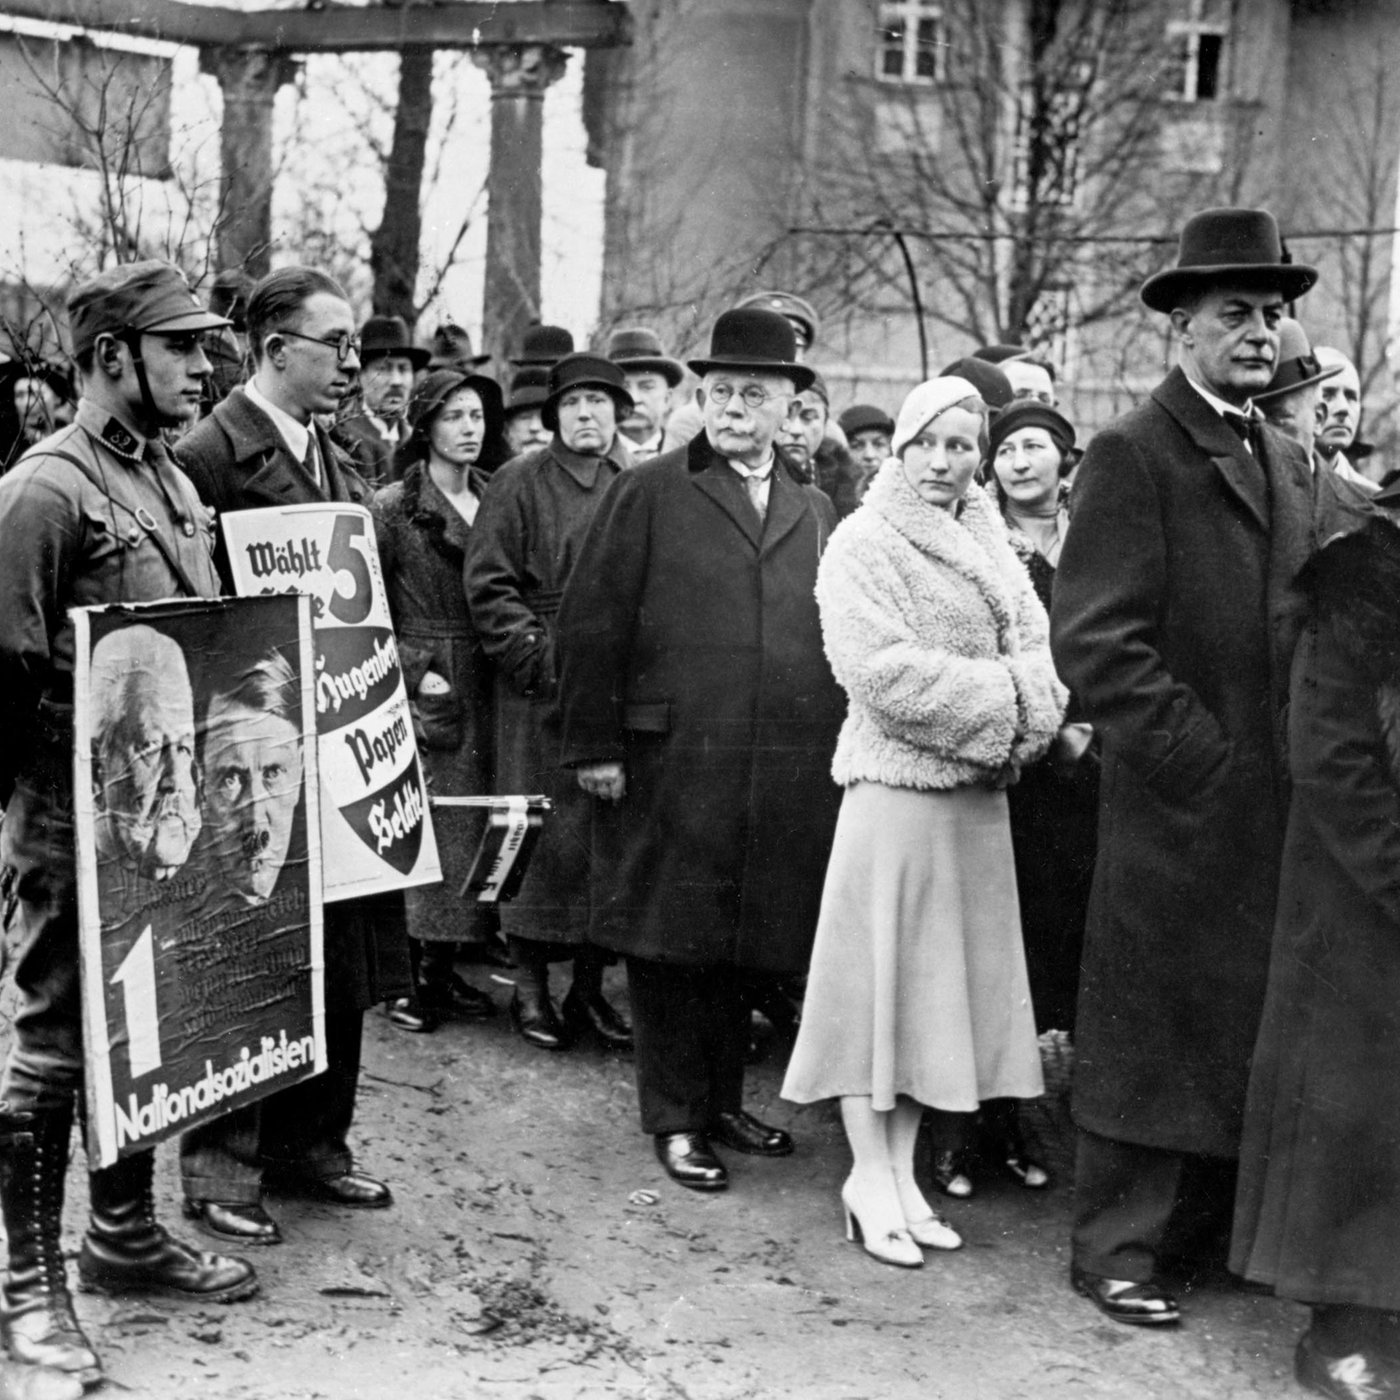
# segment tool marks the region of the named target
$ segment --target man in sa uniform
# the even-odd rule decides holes
[[[0,1086],[0,1201],[9,1248],[0,1332],[13,1359],[92,1383],[100,1377],[100,1364],[73,1313],[59,1240],[70,1135],[83,1075],[72,776],[73,607],[218,595],[208,512],[168,454],[159,432],[195,418],[209,370],[201,333],[228,324],[200,307],[177,268],[146,260],[111,269],[76,289],[67,308],[81,391],[75,422],[36,444],[0,483],[0,757],[0,797],[6,805],[0,848],[6,938],[15,950],[14,977],[20,1005]],[[257,1291],[254,1270],[240,1259],[197,1252],[169,1236],[153,1217],[153,1151],[144,1151],[90,1174],[91,1216],[77,1265],[85,1284],[112,1290],[149,1290],[204,1301],[241,1299]]]

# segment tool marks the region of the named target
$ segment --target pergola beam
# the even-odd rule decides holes
[[[629,41],[629,17],[626,5],[597,0],[451,0],[395,6],[358,7],[330,4],[318,9],[241,11],[183,3],[179,0],[0,0],[0,14],[192,46],[266,50],[299,54],[394,50],[408,45],[468,49],[484,45],[545,44],[566,47],[608,47]]]

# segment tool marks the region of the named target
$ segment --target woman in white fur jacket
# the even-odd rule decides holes
[[[1005,788],[1056,736],[1067,698],[1050,661],[1047,619],[993,501],[972,480],[986,443],[986,408],[964,379],[943,376],[916,387],[901,410],[887,460],[857,511],[838,526],[821,561],[817,586],[825,648],[849,703],[832,768],[845,791],[826,879],[802,1022],[782,1093],[798,1103],[838,1097],[855,1164],[842,1189],[848,1234],[883,1262],[917,1268],[924,1248],[957,1249],[961,1237],[930,1206],[913,1179],[914,1146],[924,1106],[969,1113],[985,1098],[1038,1096],[1044,1090],[1025,967]]]

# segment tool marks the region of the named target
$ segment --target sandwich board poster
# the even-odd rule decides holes
[[[80,945],[90,1159],[102,1166],[322,1071],[326,1066],[319,792],[313,710],[313,643],[308,599],[204,600],[74,609],[74,778]]]
[[[327,902],[440,881],[442,877],[425,776],[417,753],[415,734],[371,518],[367,510],[353,505],[311,504],[225,513],[220,519],[235,587],[240,596],[295,592],[310,596],[315,650],[314,692],[321,779],[323,882]]]

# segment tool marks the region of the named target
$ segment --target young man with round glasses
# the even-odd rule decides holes
[[[347,1207],[387,1207],[392,1201],[387,1185],[356,1169],[347,1141],[357,1089],[363,1010],[409,992],[410,978],[401,895],[380,895],[336,903],[325,910],[328,1071],[191,1131],[182,1139],[181,1156],[186,1208],[208,1235],[247,1246],[279,1243],[280,1227],[261,1205],[263,1170],[272,1168],[304,1194]],[[334,411],[360,368],[354,313],[336,280],[313,267],[291,266],[274,271],[256,284],[247,303],[247,325],[255,373],[246,385],[235,389],[179,444],[177,457],[205,501],[219,512],[320,502],[370,503],[371,490],[317,419]],[[233,592],[225,544],[221,537],[214,556],[226,592]]]

